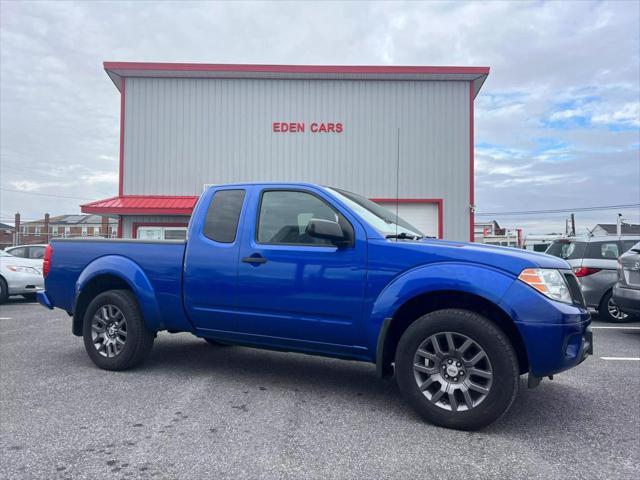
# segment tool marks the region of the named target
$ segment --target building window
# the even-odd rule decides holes
[[[134,234],[138,239],[151,240],[182,240],[186,239],[187,226],[174,226],[170,227],[154,226],[142,226],[137,228]]]
[[[100,227],[93,227],[93,235],[95,236],[99,236],[100,234]]]
[[[33,228],[35,228],[35,235],[40,235],[41,231],[41,227],[38,225],[37,225]]]
[[[70,227],[64,227],[64,235],[65,237],[69,237],[70,235]]]
[[[84,226],[82,228],[82,237],[87,236],[87,228],[88,227]]]
[[[22,232],[22,234],[28,234],[28,227],[23,225],[21,228]]]
[[[57,226],[53,226],[52,229],[52,236],[57,236],[59,235],[58,228]]]
[[[113,226],[111,227],[110,228],[110,237],[113,238],[117,237],[118,233],[117,227]]]

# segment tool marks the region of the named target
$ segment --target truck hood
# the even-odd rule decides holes
[[[402,240],[396,242],[392,240],[383,240],[395,244],[398,249],[404,250],[416,266],[424,263],[443,262],[471,263],[484,265],[504,270],[516,276],[523,270],[529,268],[570,269],[569,264],[564,260],[550,255],[509,247],[503,247],[472,243],[455,242],[431,239],[423,239],[418,241]]]

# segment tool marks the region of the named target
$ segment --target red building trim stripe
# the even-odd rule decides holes
[[[469,206],[470,238],[471,243],[475,240],[474,232],[475,214],[474,216],[475,203],[474,180],[474,86],[472,81],[470,83],[469,116],[469,174],[470,202]]]
[[[126,83],[126,79],[123,77],[121,87],[120,117],[120,129],[119,162],[119,187],[118,192],[119,196],[124,196],[123,187],[124,163],[124,137],[125,121]]]
[[[441,239],[443,238],[443,212],[444,208],[443,204],[444,202],[442,198],[374,198],[370,198],[371,201],[378,203],[401,203],[405,204],[409,203],[422,203],[437,204],[438,214],[438,238]]]

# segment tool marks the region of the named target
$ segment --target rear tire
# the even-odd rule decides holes
[[[613,302],[612,295],[612,291],[609,291],[603,296],[598,309],[600,319],[614,323],[624,323],[632,320],[632,316],[625,313]]]
[[[4,278],[0,277],[0,304],[4,304],[8,299],[9,295],[8,294],[8,286]]]
[[[85,348],[92,361],[99,367],[106,370],[120,371],[131,368],[143,362],[151,351],[154,342],[155,334],[147,328],[134,295],[128,290],[112,290],[100,294],[93,299],[86,310],[83,325],[83,336]]]
[[[519,380],[519,367],[516,354],[506,335],[494,324],[486,318],[474,312],[456,309],[446,309],[429,313],[412,323],[401,337],[396,351],[395,366],[397,381],[402,394],[415,411],[430,423],[444,427],[463,430],[477,430],[495,421],[507,411],[517,395]]]

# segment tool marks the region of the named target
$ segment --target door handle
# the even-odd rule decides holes
[[[263,264],[267,262],[267,259],[258,254],[254,254],[254,255],[242,258],[241,261],[245,263],[256,264]]]

